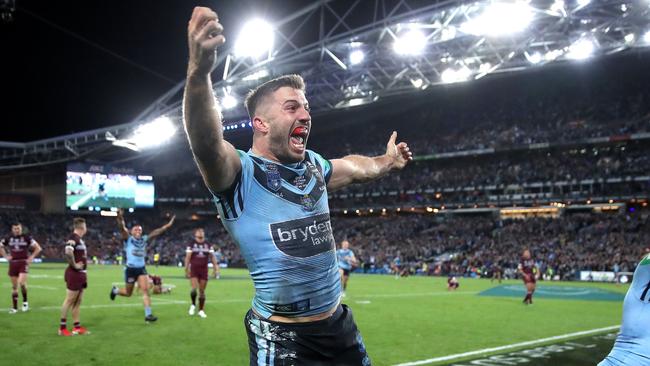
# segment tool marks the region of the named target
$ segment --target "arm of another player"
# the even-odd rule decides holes
[[[82,262],[76,263],[74,257],[74,247],[75,243],[72,239],[66,243],[65,252],[65,257],[69,265],[78,270],[84,269],[83,268],[83,264]]]
[[[189,247],[186,251],[186,254],[184,262],[185,266],[185,273],[187,278],[190,278],[190,261],[192,253],[191,249]]]
[[[364,183],[376,179],[385,175],[392,170],[398,170],[403,168],[412,158],[412,154],[409,150],[408,146],[404,141],[396,145],[397,132],[394,131],[390,136],[385,154],[377,157],[369,157],[357,155],[349,155],[339,159],[332,159],[332,175],[327,186],[328,190],[335,190],[346,186],[353,183]]]
[[[121,209],[117,211],[116,222],[117,220],[118,229],[120,232],[121,237],[123,241],[127,240],[129,236],[128,229],[127,231],[123,215],[123,210]]]
[[[175,220],[176,215],[172,215],[170,221],[166,224],[158,228],[153,230],[148,236],[149,240],[153,240],[156,237],[162,234],[172,226]]]
[[[38,242],[32,239],[32,241],[30,245],[33,249],[32,255],[28,257],[27,261],[28,263],[32,263],[34,259],[35,258],[41,253],[42,249]]]
[[[219,21],[217,14],[209,8],[201,7],[195,7],[188,28],[189,58],[186,83],[183,102],[183,118],[185,129],[193,154],[206,185],[213,192],[220,192],[229,188],[241,169],[241,163],[236,150],[231,144],[224,140],[221,114],[217,107],[210,76],[217,59],[216,52],[217,48],[224,43],[223,28]]]

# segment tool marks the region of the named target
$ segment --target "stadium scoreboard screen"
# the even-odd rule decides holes
[[[104,209],[129,209],[153,207],[154,203],[154,183],[152,175],[138,174],[131,168],[117,167],[109,165],[80,163],[74,163],[67,166],[66,179],[66,206],[71,210],[79,210],[100,211]]]

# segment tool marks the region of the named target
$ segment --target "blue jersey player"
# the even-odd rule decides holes
[[[117,295],[128,297],[132,295],[135,283],[137,282],[139,287],[142,291],[146,322],[153,322],[158,319],[152,314],[151,303],[148,290],[149,284],[149,280],[145,265],[147,242],[162,234],[173,225],[176,216],[172,216],[169,222],[161,227],[154,230],[148,235],[143,235],[143,229],[141,225],[134,225],[131,229],[130,235],[126,227],[123,216],[122,210],[118,210],[117,223],[124,245],[124,251],[126,260],[125,275],[125,280],[126,286],[122,288],[112,287],[110,294],[110,299],[114,300]]]
[[[341,284],[343,288],[342,295],[344,298],[346,295],[346,291],[350,273],[353,267],[359,264],[355,256],[353,251],[349,249],[350,242],[344,239],[341,243],[341,248],[336,251],[339,268],[339,271],[341,279]]]
[[[637,266],[633,276],[633,281],[625,297],[623,305],[623,318],[620,332],[610,353],[598,366],[635,366],[650,365],[650,248],[647,248],[643,257]]]
[[[255,295],[245,320],[249,343],[251,365],[291,364],[296,365],[370,365],[370,360],[349,308],[340,304],[341,288],[328,205],[328,191],[354,183],[369,181],[405,166],[412,156],[405,142],[396,144],[397,133],[393,132],[387,144],[386,154],[373,158],[355,155],[329,161],[306,147],[312,124],[303,79],[296,75],[283,76],[260,85],[247,95],[246,104],[253,130],[253,147],[247,151],[237,150],[223,138],[222,118],[216,105],[210,75],[216,61],[216,48],[225,42],[217,14],[208,8],[196,7],[188,25],[189,59],[183,108],[185,129],[197,164],[207,186],[215,196],[215,201],[222,222],[243,253],[255,287]]]

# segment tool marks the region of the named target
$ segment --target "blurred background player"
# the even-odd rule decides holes
[[[650,246],[644,250],[643,256],[636,268],[631,285],[628,290],[623,303],[623,312],[621,328],[611,352],[598,366],[623,366],[650,365]]]
[[[67,336],[88,334],[88,330],[80,325],[80,305],[82,301],[83,291],[87,286],[87,276],[86,272],[87,264],[87,248],[82,238],[87,231],[85,219],[81,218],[73,218],[73,233],[67,238],[65,249],[65,257],[68,263],[64,276],[67,290],[65,299],[63,303],[61,311],[60,326],[58,333],[61,336]],[[73,332],[67,330],[67,312],[71,310],[74,323]]]
[[[130,236],[125,224],[122,210],[118,210],[117,222],[121,237],[124,242],[124,250],[126,258],[125,279],[126,286],[123,288],[112,287],[110,294],[110,299],[114,300],[117,295],[121,296],[130,297],[133,292],[135,282],[137,282],[142,291],[146,322],[153,322],[157,320],[157,317],[153,316],[151,309],[151,302],[148,291],[149,279],[145,268],[146,246],[148,240],[152,240],[163,233],[173,225],[176,216],[172,216],[169,222],[161,227],[154,230],[148,235],[143,235],[143,229],[141,225],[133,225]]]
[[[192,304],[189,310],[189,315],[195,315],[196,303],[197,287],[199,291],[199,310],[198,315],[202,318],[208,317],[204,311],[205,299],[205,290],[208,280],[208,262],[211,261],[213,265],[213,275],[216,279],[219,270],[219,266],[215,256],[213,247],[209,243],[205,242],[205,231],[201,228],[197,228],[194,233],[194,241],[186,248],[185,267],[186,275],[191,281],[191,291],[190,295]]]
[[[148,274],[148,282],[149,286],[148,288],[152,294],[164,294],[171,293],[172,288],[167,286],[163,286],[163,282],[162,277],[154,274]],[[136,282],[135,287],[140,294],[142,291]]]
[[[526,248],[523,253],[521,262],[518,266],[518,271],[522,276],[522,278],[526,287],[527,293],[523,301],[524,304],[532,304],[532,298],[536,288],[536,277],[539,272],[536,266],[535,262],[531,257],[530,251]]]
[[[502,283],[502,273],[503,271],[501,266],[499,262],[494,262],[492,266],[492,273],[491,282],[495,281],[493,280],[498,280],[498,283]]]
[[[349,277],[351,270],[352,272],[353,266],[358,266],[358,262],[352,250],[349,249],[349,243],[346,239],[341,242],[341,248],[337,250],[337,256],[339,267],[339,271],[341,278],[341,282],[343,290],[342,295],[344,298],[346,295],[346,290]]]
[[[153,257],[154,264],[156,268],[158,267],[160,259],[160,254],[157,249]]]
[[[449,275],[447,283],[448,283],[447,290],[449,291],[453,291],[459,288],[459,283],[456,277],[451,275]]]
[[[20,285],[23,300],[22,309],[23,312],[29,310],[27,294],[27,282],[29,267],[33,260],[41,251],[41,246],[30,236],[22,234],[22,225],[18,223],[11,224],[11,235],[5,238],[0,241],[0,253],[9,263],[9,269],[8,274],[10,278],[12,286],[12,307],[8,313],[13,314],[17,313],[18,291],[18,285]],[[32,254],[30,255],[29,249],[32,249]]]

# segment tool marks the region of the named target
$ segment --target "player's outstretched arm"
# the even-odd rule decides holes
[[[128,231],[126,227],[123,215],[123,212],[120,208],[117,213],[116,219],[119,232],[123,241],[128,239],[129,235]]]
[[[231,185],[241,168],[241,163],[234,147],[223,138],[223,131],[221,114],[217,107],[211,81],[210,74],[216,63],[216,49],[225,42],[222,26],[219,22],[218,15],[209,8],[201,7],[195,7],[188,25],[189,60],[183,103],[183,117],[185,130],[194,156],[205,183],[212,192],[218,192],[226,190]]]
[[[175,220],[176,215],[172,215],[172,216],[169,222],[162,226],[158,228],[153,230],[148,236],[149,240],[153,240],[156,237],[162,234],[172,226]]]
[[[407,144],[403,141],[396,145],[397,132],[394,131],[390,136],[385,154],[377,157],[369,157],[357,155],[351,155],[338,159],[332,160],[332,175],[327,187],[330,190],[335,190],[346,186],[353,183],[364,183],[376,179],[385,175],[392,170],[398,170],[403,168],[412,158],[412,154],[409,149]]]

